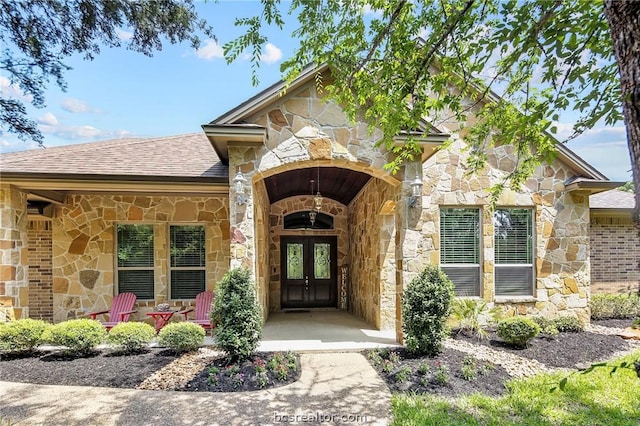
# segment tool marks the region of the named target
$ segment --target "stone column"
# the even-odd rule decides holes
[[[397,267],[398,273],[396,285],[396,338],[399,343],[403,343],[402,320],[402,307],[401,300],[404,287],[415,277],[419,274],[430,260],[424,258],[425,254],[422,245],[423,240],[422,227],[423,197],[419,197],[413,208],[409,204],[409,198],[412,192],[411,183],[417,176],[422,178],[422,162],[413,162],[405,164],[404,177],[399,202],[397,222],[400,226],[397,241]]]
[[[255,250],[254,201],[252,179],[255,172],[254,166],[255,154],[253,148],[229,147],[229,172],[230,192],[229,196],[230,226],[230,235],[231,259],[230,268],[242,267],[247,268],[251,271],[252,279],[256,278]],[[240,169],[247,182],[245,189],[245,200],[244,204],[238,204],[238,197],[232,181]]]
[[[27,271],[28,267],[27,224],[27,204],[26,193],[22,192],[16,188],[9,185],[0,185],[0,298],[9,298],[14,307],[15,318],[28,318],[29,314],[28,309],[29,300]]]

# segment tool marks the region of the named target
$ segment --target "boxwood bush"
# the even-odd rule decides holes
[[[216,296],[211,314],[212,320],[216,323],[215,336],[217,346],[226,353],[228,358],[235,360],[246,358],[250,356],[258,346],[262,331],[262,323],[261,312],[256,295],[255,284],[250,278],[250,273],[248,269],[235,268],[228,271],[216,287]]]
[[[497,331],[497,335],[510,345],[521,348],[526,346],[528,342],[537,336],[541,330],[540,326],[533,320],[525,317],[512,317],[503,320],[498,323]]]
[[[5,323],[0,324],[0,349],[11,352],[27,352],[31,351],[42,342],[42,336],[45,331],[51,325],[44,321],[32,319],[20,319]]]
[[[92,352],[97,346],[105,341],[107,333],[104,327],[99,321],[88,319],[74,319],[51,325],[43,334],[42,339],[50,344],[65,347],[71,352],[81,354],[86,354]]]
[[[163,327],[158,334],[158,341],[160,345],[168,347],[177,352],[184,352],[195,351],[203,344],[206,333],[200,325],[188,322],[175,322]]]
[[[115,345],[123,351],[129,353],[137,352],[143,349],[146,345],[152,341],[155,336],[155,328],[148,324],[141,322],[121,322],[112,328],[108,334],[107,341],[111,344]]]
[[[435,355],[441,351],[443,342],[449,333],[446,322],[451,310],[451,305],[454,294],[454,285],[451,281],[439,267],[429,265],[425,268],[420,275],[413,279],[404,291],[402,299],[402,320],[406,346],[409,351],[416,354]]]
[[[583,323],[579,318],[571,316],[559,316],[553,320],[553,321],[557,328],[561,332],[583,332],[585,327]]]
[[[559,330],[554,320],[547,319],[543,317],[534,317],[531,319],[538,324],[540,328],[540,334],[541,334],[547,337],[554,338],[559,334]]]
[[[636,294],[593,294],[590,299],[591,319],[631,319],[640,316],[640,295]]]

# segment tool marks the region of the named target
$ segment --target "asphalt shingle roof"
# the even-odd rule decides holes
[[[0,171],[4,173],[93,175],[116,176],[175,177],[188,178],[200,177],[205,178],[228,178],[228,168],[221,162],[204,133],[193,133],[166,137],[148,138],[130,138],[88,143],[2,154],[0,156]]]
[[[634,194],[629,192],[628,192],[615,189],[590,195],[590,208],[623,209],[633,209],[635,204],[634,198]]]

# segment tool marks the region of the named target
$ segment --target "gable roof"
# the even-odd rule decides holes
[[[4,178],[13,177],[30,176],[83,179],[98,178],[125,178],[131,180],[155,180],[178,181],[203,180],[213,182],[228,182],[228,168],[220,160],[203,133],[193,133],[168,137],[148,138],[130,138],[72,145],[10,153],[0,154],[0,177]]]
[[[319,66],[311,65],[306,67],[294,81],[288,82],[281,80],[216,118],[207,124],[201,125],[222,161],[227,165],[228,159],[227,148],[229,144],[241,140],[246,144],[260,145],[266,136],[266,128],[244,121],[257,112],[280,100],[284,91],[290,93],[313,81],[317,73],[323,73],[330,69],[326,63]],[[622,183],[616,181],[614,185],[603,184],[610,179],[580,157],[566,146],[555,139],[551,134],[546,134],[555,141],[559,159],[574,169],[579,174],[573,178],[583,178],[579,186],[583,189],[600,191],[620,186]],[[435,132],[427,136],[423,142],[439,144],[451,136],[435,128],[425,121],[425,128],[434,130]],[[498,98],[497,94],[491,91],[491,96]],[[397,135],[400,139],[403,135]]]

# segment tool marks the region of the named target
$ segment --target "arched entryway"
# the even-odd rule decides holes
[[[269,212],[268,216],[255,221],[264,225],[255,231],[259,241],[256,247],[258,258],[269,263],[257,270],[269,270],[267,299],[270,313],[291,310],[329,308],[349,311],[377,329],[394,329],[396,320],[396,255],[395,240],[396,224],[395,199],[400,196],[396,179],[381,178],[363,171],[368,165],[353,163],[306,161],[297,163],[295,169],[289,164],[254,182],[254,192],[262,192],[258,198],[265,203],[259,210]],[[319,192],[322,198],[320,209],[316,204]],[[309,214],[316,216],[312,225]]]

